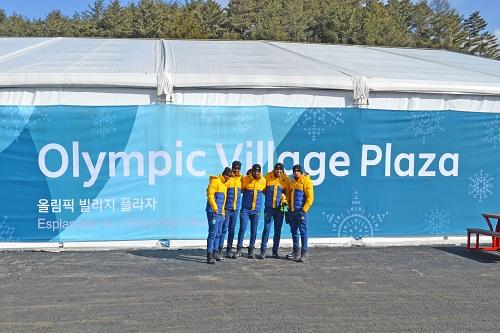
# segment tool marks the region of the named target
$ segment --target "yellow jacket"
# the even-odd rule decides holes
[[[225,184],[227,188],[227,196],[226,200],[225,209],[230,210],[238,210],[240,207],[241,197],[242,189],[241,191],[242,183],[242,176],[232,176]]]
[[[284,173],[280,178],[275,177],[274,173],[271,170],[266,176],[266,183],[265,196],[266,194],[265,203],[265,207],[279,208],[282,202],[286,204],[290,189],[290,179]]]
[[[221,175],[217,176],[209,176],[209,184],[207,190],[207,200],[206,211],[211,212],[216,214],[220,214],[224,215],[224,210],[223,208],[225,204],[226,198],[226,193],[227,189],[224,183],[224,177]]]
[[[301,211],[308,212],[314,200],[314,187],[309,175],[301,175],[296,181],[293,177],[290,187],[290,203],[289,207],[291,211]]]
[[[242,193],[243,191],[242,207],[243,209],[254,210],[260,210],[262,206],[262,201],[263,192],[266,187],[266,180],[263,176],[258,179],[254,179],[252,175],[249,175],[242,178]]]

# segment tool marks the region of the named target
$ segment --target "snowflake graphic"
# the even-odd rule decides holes
[[[245,112],[239,112],[235,119],[236,122],[234,127],[236,131],[243,134],[249,132],[253,131],[253,125],[255,121],[254,117]]]
[[[436,235],[445,235],[449,232],[450,222],[450,213],[436,205],[434,208],[432,208],[424,214],[425,230],[431,234]]]
[[[211,124],[215,123],[219,120],[220,116],[220,112],[217,111],[217,110],[210,108],[205,108],[201,110],[200,115],[201,120],[203,123],[211,125]]]
[[[20,135],[25,125],[25,122],[21,114],[17,108],[0,108],[0,136],[3,140],[14,141],[18,142]]]
[[[411,112],[411,116],[406,119],[410,120],[410,126],[404,130],[407,132],[412,131],[415,137],[422,137],[422,144],[426,144],[426,137],[433,136],[436,132],[440,131],[445,132],[444,128],[441,127],[440,123],[444,116],[439,112]]]
[[[336,126],[344,123],[343,114],[341,110],[322,108],[307,108],[302,114],[295,110],[288,111],[285,117],[285,121],[289,123],[292,122],[297,123],[311,139],[313,141],[317,141],[321,135],[325,132],[327,128]]]
[[[302,114],[300,110],[291,108],[292,109],[287,110],[286,115],[284,121],[288,124],[295,124]]]
[[[48,122],[50,122],[50,117],[49,119],[48,111],[44,109],[40,109],[40,110],[33,111],[33,112],[30,117],[27,127],[31,130],[35,129]]]
[[[494,119],[484,122],[483,121],[483,125],[485,128],[484,133],[485,135],[483,139],[484,142],[494,145],[493,146],[495,149],[500,142],[500,116],[496,115]]]
[[[15,228],[8,225],[7,222],[8,218],[7,216],[3,216],[0,223],[0,241],[14,241],[16,240],[13,236],[15,229]]]
[[[492,177],[482,169],[471,177],[469,177],[469,190],[468,194],[475,198],[480,202],[488,197],[493,194],[494,182],[494,177]]]
[[[354,237],[356,240],[364,237],[373,237],[378,230],[380,225],[388,214],[388,212],[382,213],[372,213],[367,211],[362,204],[357,190],[355,190],[352,199],[352,206],[345,211],[337,214],[333,213],[322,212],[322,214],[326,219],[333,229],[337,233],[338,237]]]
[[[103,110],[94,110],[91,114],[92,124],[93,128],[93,132],[105,139],[109,135],[115,133],[117,130],[115,124],[116,120],[116,116],[109,111]]]

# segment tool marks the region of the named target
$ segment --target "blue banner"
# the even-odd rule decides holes
[[[500,199],[496,185],[500,170],[500,123],[498,114],[445,111],[390,111],[348,108],[212,107],[163,105],[122,107],[85,107],[63,106],[37,107],[0,107],[0,241],[82,241],[160,239],[206,239],[207,225],[205,211],[208,175],[218,174],[234,160],[241,160],[244,171],[254,163],[261,163],[265,174],[278,161],[283,162],[289,175],[293,164],[300,163],[315,183],[315,201],[310,212],[308,230],[311,237],[463,235],[467,226],[482,225],[480,213],[497,211]],[[284,224],[283,237],[290,234]]]

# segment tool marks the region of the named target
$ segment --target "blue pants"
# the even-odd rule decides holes
[[[298,211],[293,212],[289,212],[289,223],[292,236],[293,246],[293,250],[297,250],[301,248],[299,242],[299,231],[300,233],[300,242],[302,246],[302,251],[307,252],[308,246],[307,223],[307,213],[302,213]]]
[[[249,221],[250,221],[251,232],[250,237],[250,243],[249,247],[254,249],[256,240],[257,228],[260,215],[259,211],[255,210],[250,210],[242,208],[240,214],[240,224],[238,236],[238,240],[237,247],[243,247],[243,241],[247,226]]]
[[[226,232],[228,233],[227,242],[227,247],[232,248],[233,239],[234,239],[235,228],[239,210],[225,210],[225,218],[222,224],[221,233],[219,239],[218,248],[220,252],[223,249]]]
[[[281,232],[284,215],[284,213],[280,211],[280,208],[265,207],[264,214],[264,227],[262,235],[261,251],[266,251],[269,236],[272,223],[274,219],[274,229],[273,246],[272,253],[277,254],[278,252],[279,244],[281,236]]]
[[[207,212],[208,227],[207,248],[207,253],[213,253],[214,250],[217,250],[216,243],[217,233],[220,229],[222,225],[222,222],[224,218],[221,214],[215,214],[211,212]]]

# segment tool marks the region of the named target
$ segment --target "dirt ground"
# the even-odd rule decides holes
[[[467,253],[463,247],[398,247],[376,248],[349,247],[345,248],[310,248],[310,261],[304,264],[286,260],[240,258],[236,260],[227,259],[214,265],[205,264],[205,250],[143,250],[51,253],[45,252],[0,252],[0,332],[262,332],[459,332],[498,331],[500,300],[500,253]]]

